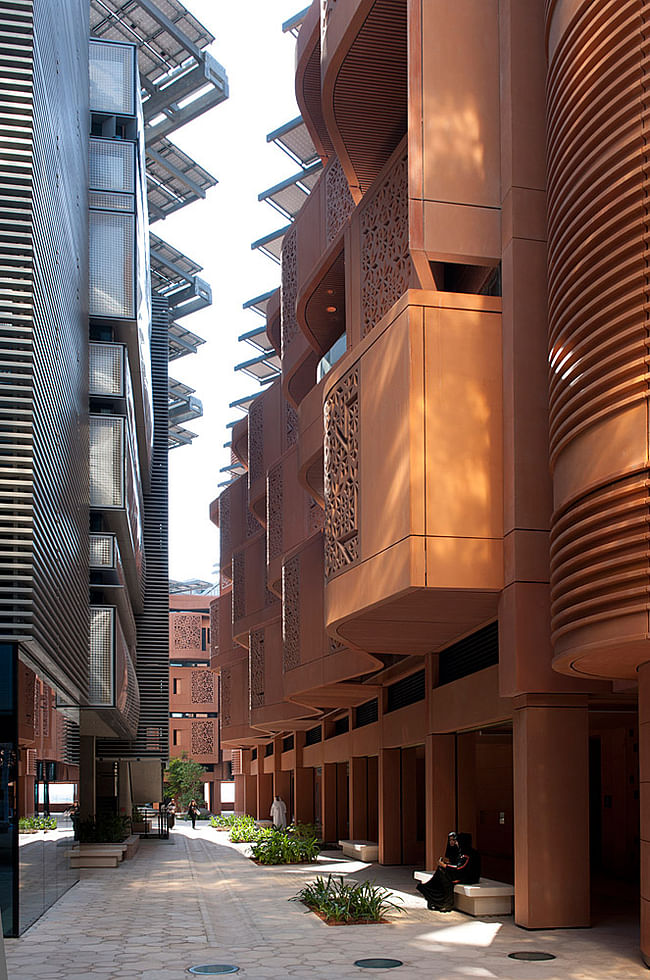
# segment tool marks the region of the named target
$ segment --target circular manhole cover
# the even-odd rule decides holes
[[[402,961],[396,959],[386,958],[368,958],[355,961],[354,965],[358,967],[372,969],[387,969],[399,967],[403,965]]]
[[[239,967],[227,964],[208,964],[206,965],[202,965],[190,967],[188,970],[189,973],[194,975],[205,976],[231,974],[239,972]]]
[[[544,952],[534,951],[521,951],[508,954],[508,957],[516,960],[527,961],[546,961],[555,959],[556,957],[552,954]]]

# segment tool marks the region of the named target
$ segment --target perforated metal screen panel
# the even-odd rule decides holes
[[[135,110],[135,68],[134,47],[130,45],[91,41],[89,55],[90,79],[90,111],[121,115],[133,115]]]
[[[124,349],[121,344],[89,343],[89,394],[98,395],[124,397]]]
[[[90,416],[90,505],[95,508],[114,507],[124,507],[124,484],[125,420],[122,416]]]
[[[134,212],[134,195],[121,194],[108,192],[96,191],[89,191],[89,206],[93,209],[115,211]]]
[[[93,190],[135,193],[135,144],[130,141],[98,139],[91,138],[89,144],[89,185]]]
[[[115,564],[114,544],[115,540],[113,534],[90,534],[90,568],[113,568]]]
[[[91,705],[102,706],[112,706],[114,702],[114,621],[115,611],[113,607],[97,606],[90,606],[90,656],[89,701]]]
[[[135,277],[134,220],[132,215],[98,211],[90,211],[90,315],[102,317],[134,318],[135,312],[134,281]]]

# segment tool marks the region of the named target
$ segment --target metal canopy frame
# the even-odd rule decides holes
[[[177,0],[90,0],[90,27],[92,36],[135,43],[138,47],[138,64],[142,86],[144,118],[147,125],[146,142],[154,141],[170,133],[228,97],[228,82],[225,69],[204,49],[214,41],[214,36]]]
[[[266,332],[266,324],[265,324],[239,335],[238,341],[247,343],[255,349],[266,355],[275,354],[275,349],[270,341]]]
[[[169,360],[172,361],[191,353],[196,353],[199,346],[205,343],[205,340],[194,333],[186,329],[175,322],[171,322],[168,331],[169,355]]]
[[[285,234],[291,229],[291,223],[284,227],[261,238],[251,244],[251,250],[258,250],[278,264],[280,263],[282,245]]]
[[[282,33],[290,33],[297,38],[301,26],[310,8],[308,6],[285,21],[282,25]]]
[[[183,207],[195,201],[206,197],[206,192],[218,183],[217,179],[169,140],[165,137],[146,147],[146,163],[148,190],[149,217],[151,223],[164,218]]]
[[[280,376],[281,370],[281,364],[280,359],[274,351],[272,354],[262,354],[257,357],[250,359],[235,366],[234,371],[240,371],[248,376],[253,378],[261,383],[265,383],[273,380]]]
[[[250,309],[257,313],[266,319],[267,313],[267,309],[268,303],[277,291],[277,287],[246,301],[242,305],[243,310]]]
[[[293,220],[309,195],[318,175],[322,170],[322,163],[319,159],[317,162],[259,194],[257,199],[267,203],[289,220]]]
[[[268,134],[266,138],[267,142],[273,142],[302,167],[306,168],[317,162],[320,158],[301,115]]]

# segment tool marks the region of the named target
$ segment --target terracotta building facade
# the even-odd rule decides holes
[[[183,592],[170,595],[169,646],[170,669],[169,674],[169,758],[186,756],[204,767],[205,772],[204,781],[205,802],[211,813],[220,811],[220,783],[222,774],[220,760],[218,714],[219,703],[218,678],[210,669],[210,596]]]
[[[237,752],[236,808],[265,818],[274,792],[286,798],[292,818],[321,821],[324,839],[376,839],[381,863],[433,867],[451,827],[472,833],[486,877],[514,883],[516,923],[529,928],[589,926],[595,885],[615,877],[640,890],[642,952],[650,957],[650,797],[650,665],[648,548],[647,205],[645,2],[568,0],[313,0],[297,37],[296,90],[301,113],[323,161],[323,171],[282,242],[281,288],[266,305],[268,339],[281,359],[281,376],[261,393],[233,429],[232,451],[248,472],[229,483],[211,508],[221,535],[221,575],[230,584],[212,603],[211,663],[222,681],[221,739]]]

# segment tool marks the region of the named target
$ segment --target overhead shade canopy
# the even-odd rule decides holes
[[[302,166],[306,167],[316,162],[320,159],[308,130],[301,116],[300,115],[267,135],[267,142],[273,142],[282,149],[293,159]]]
[[[263,352],[274,352],[274,348],[266,333],[266,324],[242,334],[238,337],[238,341],[248,343],[255,348]]]
[[[262,382],[270,381],[279,376],[281,369],[281,364],[280,359],[276,353],[269,355],[263,355],[238,364],[235,368],[236,371],[240,371]]]
[[[251,250],[258,250],[276,262],[280,263],[280,258],[283,240],[286,233],[292,226],[288,225],[252,243]]]
[[[277,184],[258,195],[258,200],[267,202],[287,218],[292,220],[300,209],[308,196],[317,176],[322,170],[322,165],[319,160],[308,168]],[[306,182],[313,177],[310,183]]]
[[[249,300],[243,303],[243,309],[251,309],[261,316],[266,317],[268,303],[277,291],[277,289],[273,289]]]
[[[307,6],[282,24],[282,29],[283,33],[290,32],[293,36],[297,37],[298,34],[303,21],[310,8]]]
[[[150,261],[152,277],[152,288],[164,296],[171,288],[189,284],[196,274],[201,271],[203,267],[169,244],[150,232]]]
[[[146,147],[146,161],[148,192],[149,218],[152,223],[197,200],[205,198],[207,190],[216,185],[218,180],[165,137]]]
[[[190,353],[195,353],[198,347],[206,342],[204,339],[175,322],[171,322],[168,330],[169,352],[169,360],[171,361]]]

